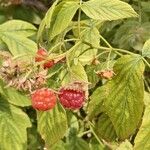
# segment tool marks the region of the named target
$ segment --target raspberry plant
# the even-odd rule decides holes
[[[150,82],[149,78],[150,66],[150,31],[149,27],[150,23],[149,10],[147,6],[150,2],[133,0],[130,4],[119,0],[55,0],[51,6],[46,12],[43,18],[38,20],[24,18],[20,21],[15,14],[9,14],[9,21],[6,16],[0,20],[0,89],[0,150],[32,150],[36,149],[59,150],[144,150],[150,150],[150,120],[149,116],[150,112]],[[7,10],[13,4],[17,12],[18,8],[22,1],[11,1],[8,6],[4,0],[2,6]],[[32,11],[31,16],[34,16]]]

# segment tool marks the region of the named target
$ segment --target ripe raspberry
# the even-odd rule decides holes
[[[46,60],[48,56],[48,55],[47,51],[43,49],[39,49],[36,54],[37,54],[35,58],[36,63],[37,62],[46,61],[43,65],[44,69],[53,67],[55,63],[54,64],[54,60]]]
[[[56,96],[53,91],[50,91],[52,90],[46,88],[42,88],[42,89],[35,90],[32,94],[31,96],[32,100],[32,104],[33,108],[38,110],[43,111],[49,110],[53,108],[54,108],[54,107],[56,103]]]
[[[72,87],[70,86],[66,88],[61,88],[58,95],[60,102],[65,108],[72,109],[78,109],[82,107],[85,100],[85,93],[84,91],[80,89],[76,89],[76,87],[79,85],[75,85],[78,83],[74,83]]]

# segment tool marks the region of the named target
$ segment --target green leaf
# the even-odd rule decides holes
[[[103,115],[102,113],[98,119],[98,121],[95,127],[95,131],[99,138],[106,139],[104,140],[110,141],[114,141],[117,137],[114,127],[109,117],[107,116],[109,115],[107,115],[103,113]]]
[[[137,17],[137,14],[130,5],[124,2],[117,0],[89,0],[91,1],[84,2],[81,7],[84,13],[89,17],[93,19],[105,21],[106,20],[115,20],[124,18],[133,17]]]
[[[101,143],[101,144],[96,140],[98,139],[92,138],[90,142],[90,146],[91,150],[105,150],[105,146]]]
[[[3,150],[12,150],[12,148],[16,150],[26,150],[27,148],[27,135],[26,128],[31,126],[30,120],[29,119],[27,115],[20,109],[14,106],[9,104],[6,100],[1,97],[0,98],[0,135],[0,149]]]
[[[25,36],[17,35],[16,33],[16,35],[12,33],[5,33],[1,34],[0,32],[1,38],[3,41],[8,47],[10,51],[14,56],[21,55],[29,59],[29,57],[33,56],[37,50],[37,46],[36,43],[31,40],[28,40],[30,39],[23,37]]]
[[[105,87],[103,86],[98,88],[93,92],[93,93],[90,98],[91,99],[88,106],[88,115],[89,119],[94,119],[92,118],[98,115],[103,112],[104,112],[104,105],[103,103],[107,97],[107,93],[105,91]]]
[[[10,87],[6,88],[5,89],[5,85],[2,81],[1,79],[0,81],[0,94],[4,96],[10,103],[15,105],[24,107],[25,106],[30,106],[31,104],[31,102],[29,98],[24,94],[20,92],[15,89]]]
[[[45,141],[46,145],[46,147],[50,149],[53,145],[54,144],[60,140],[62,137],[63,139],[65,132],[66,134],[67,126],[67,119],[65,111],[59,103],[54,109],[49,111],[43,112],[38,112],[38,130],[40,133],[42,137]]]
[[[7,34],[7,35],[11,33],[12,34],[21,35],[25,37],[31,36],[31,35],[35,34],[37,29],[31,24],[27,22],[19,20],[10,20],[12,21],[8,21],[4,23],[1,25],[0,26],[0,34]]]
[[[26,57],[30,58],[28,57],[36,52],[37,48],[37,47],[36,43],[31,40],[26,38],[27,37],[32,35],[35,34],[36,28],[31,24],[23,21],[15,20],[11,20],[13,21],[9,21],[1,25],[0,26],[0,38],[7,46],[10,51],[14,56],[19,55],[27,55]]]
[[[92,88],[94,88],[100,79],[97,75],[95,72],[94,74],[94,72],[96,68],[96,66],[91,64],[92,65],[87,65],[85,68],[86,74],[87,72],[88,80],[91,84],[89,85],[89,89]]]
[[[148,103],[148,105],[146,107],[143,118],[142,124],[136,137],[134,143],[135,143],[134,150],[149,150],[150,148],[150,103]],[[150,94],[146,96],[149,96],[144,98],[148,99],[145,101],[149,101],[150,99]]]
[[[81,63],[77,62],[79,63],[76,65],[72,65],[71,68],[71,74],[73,79],[80,81],[86,82],[87,84],[88,80],[87,75],[85,71],[83,65],[82,67]]]
[[[73,128],[77,130],[78,132],[79,128],[79,123],[77,117],[69,110],[67,110],[66,114],[67,112],[67,115],[68,125],[71,131],[72,127]]]
[[[43,20],[42,20],[38,30],[37,39],[38,42],[42,37],[43,32],[45,28],[46,26],[46,28],[50,28],[51,23],[52,15],[57,4],[59,0],[56,0],[47,12]]]
[[[127,140],[124,141],[126,142],[122,142],[116,150],[133,150],[133,147],[131,143]],[[145,149],[144,148],[144,150],[145,150]]]
[[[79,7],[79,6],[77,2],[69,1],[67,2],[66,2],[61,6],[63,7],[59,7],[60,4],[58,5],[59,9],[59,11],[54,12],[53,17],[54,18],[52,22],[51,21],[51,25],[50,28],[51,26],[49,33],[50,31],[50,39],[54,38],[56,35],[60,34],[63,30],[67,28],[72,19],[76,12]]]
[[[97,49],[92,49],[90,48],[89,50],[89,46],[85,44],[81,43],[77,48],[75,51],[75,56],[78,57],[79,61],[84,65],[89,64],[91,64],[97,53]],[[92,44],[93,46],[98,47],[99,47],[99,40],[100,40],[99,36],[99,32],[97,28],[93,27],[87,27],[86,29],[81,32],[81,36],[82,36],[81,38],[85,41]]]
[[[54,145],[51,149],[52,150],[66,150],[65,147],[65,143],[61,140],[55,144]]]
[[[146,57],[150,58],[150,39],[146,41],[143,47],[142,51],[142,55],[145,57]]]
[[[141,58],[142,57],[138,55],[134,55],[130,56],[127,55],[123,56],[115,63],[114,67],[114,71],[116,75],[107,85],[106,92],[108,92],[108,96],[104,103],[106,111],[112,122],[116,131],[117,135],[120,139],[124,139],[128,137],[135,132],[136,128],[137,128],[142,116],[143,108],[144,104],[143,102],[144,96],[144,92],[143,79],[142,77],[144,69],[144,64]]]
[[[83,139],[76,136],[72,136],[68,139],[70,139],[69,142],[70,143],[66,146],[66,150],[90,150],[89,147],[88,143],[84,140]]]

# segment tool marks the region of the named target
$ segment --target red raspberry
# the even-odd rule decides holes
[[[42,49],[39,49],[36,54],[35,60],[36,62],[40,62],[46,59],[44,58],[48,56],[46,50]]]
[[[72,83],[72,87],[70,86],[66,88],[61,88],[59,92],[58,96],[60,100],[60,102],[65,108],[72,109],[78,109],[82,107],[85,100],[85,91],[82,90],[77,87],[80,86],[78,83],[74,83],[73,85]]]
[[[54,64],[54,60],[50,60],[52,61],[46,61],[46,63],[44,63],[44,69],[53,67],[55,63]]]
[[[32,104],[33,108],[38,110],[43,111],[49,110],[53,108],[54,108],[54,107],[56,104],[56,96],[52,90],[46,88],[42,88],[42,89],[35,90],[31,95],[32,100]]]
[[[37,62],[46,61],[43,65],[44,69],[48,68],[52,68],[50,67],[54,66],[55,62],[54,64],[54,60],[46,60],[48,56],[48,55],[47,51],[43,49],[39,49],[36,54],[35,61]]]

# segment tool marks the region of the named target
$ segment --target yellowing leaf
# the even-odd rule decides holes
[[[134,150],[149,150],[150,148],[150,103],[148,103],[148,105],[146,107],[143,118],[142,124],[136,137],[134,143],[135,143]],[[148,99],[145,101],[149,101],[150,99],[150,94],[149,95],[148,94],[146,98]]]
[[[124,139],[129,137],[132,133],[133,134],[138,126],[142,116],[144,103],[143,101],[144,97],[144,92],[143,79],[142,77],[144,69],[144,64],[141,58],[141,56],[137,55],[130,56],[126,55],[127,56],[123,56],[115,63],[114,70],[115,74],[116,72],[116,76],[109,83],[108,81],[106,92],[108,92],[108,96],[104,103],[106,111],[112,122],[116,131],[117,135],[120,139]]]
[[[89,0],[91,1],[84,2],[81,7],[84,13],[89,17],[93,19],[100,20],[104,20],[102,21],[109,20],[115,20],[124,18],[133,17],[137,17],[137,14],[130,5],[126,3],[119,0]]]

